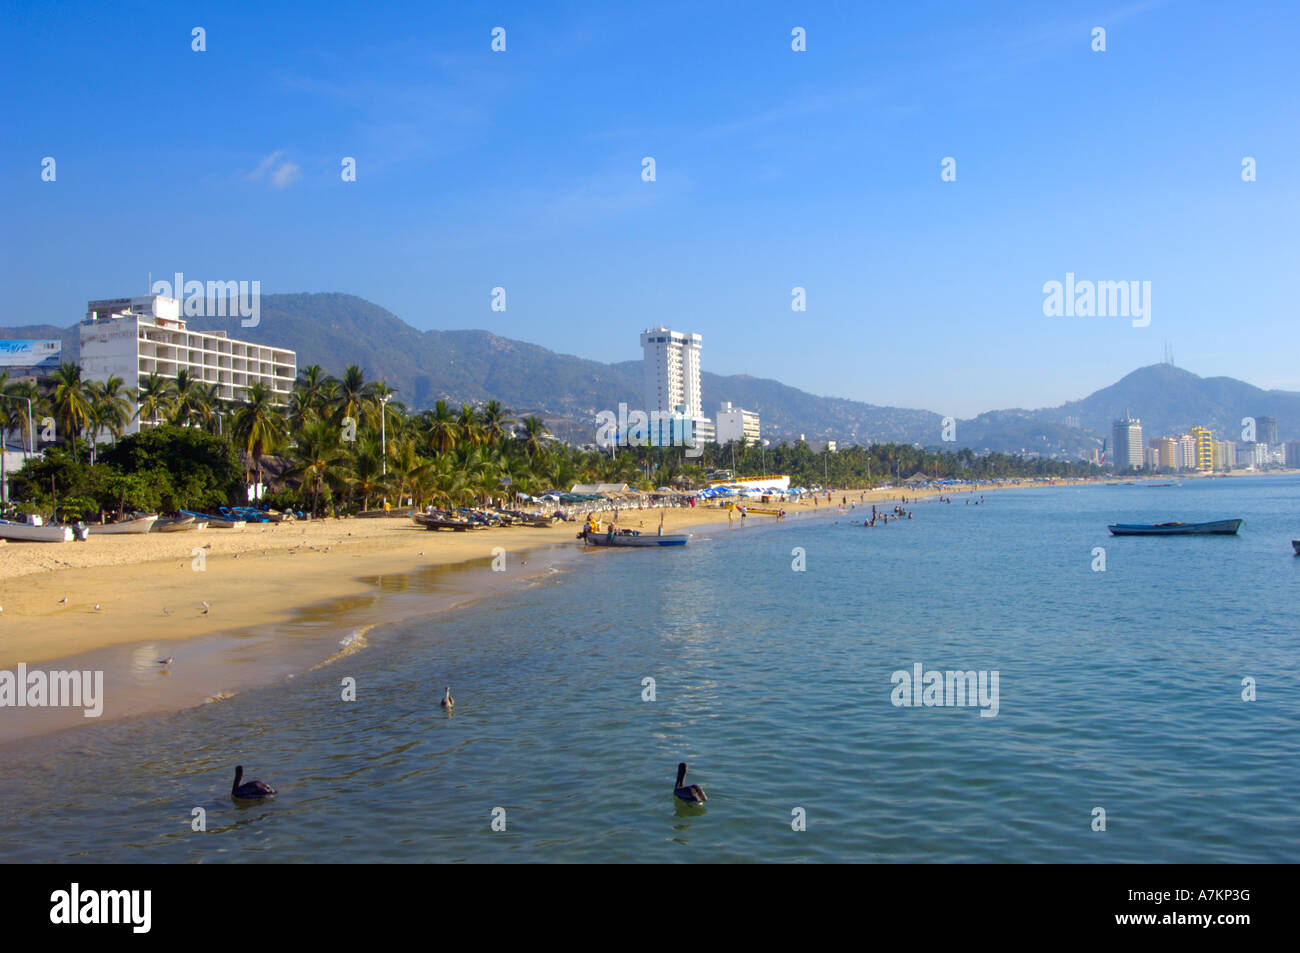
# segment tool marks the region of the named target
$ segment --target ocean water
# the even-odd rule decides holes
[[[1180,487],[1069,487],[988,493],[982,506],[917,502],[912,521],[862,528],[862,511],[700,531],[684,550],[592,551],[558,566],[535,586],[463,611],[373,628],[366,648],[287,681],[182,712],[97,724],[0,747],[0,856],[8,861],[781,862],[1233,862],[1300,861],[1300,642],[1296,614],[1300,569],[1289,542],[1300,535],[1300,478],[1264,477],[1184,482]],[[893,672],[927,669],[998,672],[997,716],[980,716],[980,707],[895,706]],[[1239,537],[1110,538],[1105,523],[1245,517]],[[281,791],[273,802],[239,807],[227,797],[235,763]],[[710,797],[701,809],[678,804],[671,791],[680,760]],[[450,718],[436,703],[448,682],[458,702]],[[342,678],[356,678],[357,701],[340,700]],[[205,810],[207,831],[190,829],[196,807]],[[1243,678],[1255,679],[1256,700],[1243,701]],[[1105,809],[1105,830],[1093,830],[1095,808]],[[806,569],[791,568],[801,547]]]

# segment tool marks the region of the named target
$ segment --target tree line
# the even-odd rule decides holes
[[[272,484],[261,500],[274,507],[337,514],[370,509],[385,500],[459,508],[593,482],[626,483],[641,489],[703,485],[710,470],[733,467],[742,477],[783,472],[796,484],[862,488],[904,480],[918,471],[935,478],[1068,477],[1100,472],[1086,463],[1024,459],[1003,454],[977,455],[968,450],[934,452],[896,443],[815,453],[804,443],[765,448],[748,444],[706,445],[701,457],[687,458],[683,448],[628,447],[609,452],[560,443],[535,414],[518,419],[498,401],[454,405],[443,399],[424,411],[410,412],[391,387],[351,364],[336,378],[316,364],[301,369],[286,403],[261,381],[248,385],[241,400],[223,400],[219,389],[182,370],[173,378],[148,373],[133,391],[120,377],[87,381],[76,363],[64,363],[44,382],[0,380],[0,402],[0,431],[32,441],[24,398],[30,400],[37,440],[46,445],[43,459],[30,459],[11,479],[11,498],[22,501],[28,511],[89,519],[106,512],[203,510],[225,503],[244,503],[248,485]],[[135,419],[149,425],[130,435],[124,433]],[[52,434],[40,422],[53,421]]]

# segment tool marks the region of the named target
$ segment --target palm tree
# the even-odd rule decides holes
[[[549,433],[541,419],[535,416],[529,416],[524,421],[524,430],[521,436],[524,451],[531,461],[545,451],[547,443],[545,439]]]
[[[137,392],[137,418],[156,424],[161,416],[165,416],[170,413],[175,387],[174,382],[151,371],[140,385]]]
[[[232,437],[238,447],[247,453],[256,467],[257,485],[262,483],[262,458],[280,446],[287,436],[287,427],[283,416],[272,404],[273,395],[270,388],[259,380],[247,387],[244,405],[236,411],[232,424]]]
[[[428,483],[433,471],[433,466],[430,461],[418,454],[415,440],[409,437],[397,444],[392,463],[392,471],[397,481],[397,495],[399,502],[409,496],[418,508],[422,506],[428,487]]]
[[[470,446],[478,446],[485,442],[485,432],[481,426],[477,412],[469,405],[465,404],[461,406],[456,422],[460,432],[460,441]]]
[[[428,422],[428,435],[433,448],[441,455],[446,455],[455,447],[460,437],[460,429],[449,408],[446,400],[441,399],[436,402],[434,409],[426,414]]]
[[[55,418],[63,432],[68,434],[75,456],[77,438],[90,424],[93,412],[93,406],[88,384],[83,378],[80,365],[65,361],[52,375],[50,381],[50,399]]]
[[[362,495],[362,510],[368,510],[371,496],[385,489],[389,479],[383,472],[383,452],[379,435],[373,431],[365,431],[354,445],[350,458],[351,480],[354,492]]]
[[[189,426],[192,422],[202,419],[202,404],[206,394],[206,390],[201,380],[193,375],[188,369],[182,368],[177,373],[174,384],[169,423],[179,426]]]
[[[200,426],[209,433],[215,432],[219,433],[223,432],[223,425],[225,402],[220,395],[220,385],[215,383],[204,386],[200,384],[195,402],[196,407],[195,416]]]
[[[321,491],[324,486],[341,484],[346,477],[345,454],[341,446],[339,430],[327,421],[317,419],[307,422],[297,433],[290,455],[293,464],[284,476],[310,482],[312,491],[311,515],[316,516]]]
[[[114,441],[120,438],[131,419],[131,393],[124,388],[125,382],[120,376],[112,375],[104,382],[89,382],[88,389],[92,408],[91,463],[95,460],[97,442],[101,429],[107,430]]]
[[[300,370],[290,401],[289,418],[295,429],[300,429],[309,421],[324,418],[330,405],[334,403],[338,384],[318,364],[312,364]]]
[[[373,387],[365,381],[364,372],[356,365],[349,365],[337,385],[336,402],[337,416],[341,419],[350,418],[360,427],[371,412]]]
[[[29,425],[34,426],[34,422],[46,413],[46,402],[37,384],[31,380],[23,380],[6,385],[2,391],[9,396],[20,399],[0,402],[0,406],[9,405],[11,412],[17,407],[16,424],[22,434],[24,449],[32,446],[32,435]],[[26,401],[30,401],[33,421],[28,419]]]
[[[472,495],[472,490],[468,489],[464,473],[449,455],[438,458],[434,466],[434,476],[431,497],[445,505],[455,506],[465,502],[467,494]]]
[[[488,400],[482,409],[479,416],[480,424],[487,445],[495,445],[503,441],[505,437],[513,432],[515,421],[508,410],[506,410],[498,400]]]

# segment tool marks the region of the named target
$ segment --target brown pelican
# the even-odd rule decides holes
[[[231,793],[232,799],[249,800],[257,800],[275,797],[276,791],[266,783],[259,780],[253,780],[242,784],[243,770],[242,765],[237,767]]]
[[[440,702],[440,707],[449,711],[453,709],[455,702],[451,695],[449,686],[446,686],[444,695]]]
[[[687,764],[683,762],[678,765],[676,782],[674,790],[675,796],[683,801],[693,803],[702,803],[708,800],[703,790],[699,785],[693,784],[688,786],[683,784],[687,770]]]

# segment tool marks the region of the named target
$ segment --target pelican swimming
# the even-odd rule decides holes
[[[234,781],[232,785],[231,795],[233,799],[254,800],[269,798],[275,796],[276,791],[266,783],[259,780],[253,780],[242,784],[243,770],[242,765],[236,767]]]
[[[444,695],[440,702],[440,707],[449,711],[453,709],[455,702],[450,693],[449,686],[446,685]]]
[[[683,784],[687,771],[687,764],[683,762],[678,765],[676,782],[674,790],[675,796],[683,801],[691,803],[702,803],[708,800],[706,794],[700,786],[695,784],[687,785]]]

